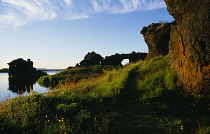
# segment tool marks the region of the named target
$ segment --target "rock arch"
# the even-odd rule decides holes
[[[121,54],[117,53],[114,55],[104,57],[106,58],[102,61],[102,65],[106,65],[117,66],[122,66],[122,61],[125,59],[129,59],[129,63],[135,62],[139,60],[144,60],[146,58],[147,54],[148,53],[139,53],[133,52],[129,54]]]

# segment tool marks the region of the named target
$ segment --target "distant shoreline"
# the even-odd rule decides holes
[[[45,71],[61,71],[66,69],[38,69],[36,70]]]
[[[66,69],[37,69],[35,70],[44,71],[61,71]],[[9,71],[9,69],[0,69],[0,73],[8,73]]]

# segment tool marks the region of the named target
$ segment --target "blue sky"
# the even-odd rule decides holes
[[[140,33],[141,28],[152,23],[157,23],[161,21],[173,22],[173,18],[168,13],[164,0],[29,0],[0,0],[0,48],[0,68],[8,67],[7,63],[15,59],[20,58],[26,59],[30,58],[34,62],[34,66],[38,68],[66,68],[69,66],[73,66],[82,60],[85,54],[92,51],[100,54],[104,57],[117,53],[131,53],[132,51],[141,52],[147,52],[148,50],[147,46],[144,41],[143,37]]]

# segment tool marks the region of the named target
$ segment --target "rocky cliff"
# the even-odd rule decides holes
[[[144,36],[144,37],[149,49],[149,52],[147,58],[148,59],[155,56],[169,54],[171,58],[171,63],[172,67],[176,70],[179,79],[178,86],[182,87],[186,91],[193,94],[201,94],[210,95],[210,7],[210,0],[165,0],[169,13],[174,17],[175,21],[170,24],[152,24],[147,27],[144,27],[141,32]]]
[[[169,46],[168,48],[170,37],[170,30],[171,32],[170,24],[168,23],[153,23],[147,27],[143,27],[142,31],[141,29],[141,34],[143,34],[146,44],[147,42],[149,52],[148,53],[146,59],[150,59],[150,58],[162,55],[167,55],[169,50]]]
[[[205,94],[210,95],[210,7],[210,0],[165,0],[169,13],[174,17],[175,21],[171,25],[171,36],[169,44],[169,51],[171,59],[172,66],[174,67],[178,74],[180,82],[183,86],[185,90],[191,93],[198,94]]]

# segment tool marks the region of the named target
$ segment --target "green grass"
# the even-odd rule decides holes
[[[129,71],[131,71],[137,65],[133,64],[130,64],[123,68],[118,69],[114,69],[110,71],[106,71],[104,76],[99,80],[97,82],[95,85],[95,86],[94,90],[92,90],[87,94],[91,97],[99,98],[115,97],[120,94],[121,94],[122,90],[126,87],[126,81],[129,75]]]
[[[81,67],[77,68],[67,69],[58,73],[57,73],[54,75],[42,76],[44,77],[39,78],[38,83],[42,86],[46,87],[50,87],[52,88],[60,84],[62,84],[70,82],[77,82],[81,80],[93,78],[98,77],[104,73],[104,70],[109,70],[113,68],[114,67],[106,66],[94,65],[96,66],[88,67]]]
[[[210,126],[206,126],[201,128],[196,132],[199,134],[209,134],[210,132]]]
[[[171,134],[191,133],[206,134],[210,132],[209,112],[210,102],[208,97],[200,96],[194,96],[186,94],[181,90],[176,88],[176,73],[170,68],[169,61],[169,56],[155,58],[148,61],[141,61],[127,65],[122,68],[103,69],[100,67],[86,68],[71,70],[67,70],[53,76],[47,76],[48,78],[53,77],[64,82],[58,82],[55,91],[44,94],[34,93],[28,96],[14,98],[0,104],[0,133],[3,134],[11,133],[44,134],[87,134],[91,133],[104,134],[160,134],[164,133]],[[78,74],[85,77],[76,81],[71,79],[70,77],[78,78]]]
[[[139,75],[137,89],[142,94],[141,99],[146,100],[144,99],[152,98],[160,96],[163,92],[170,90],[175,90],[176,88],[176,75],[174,71],[170,68],[169,61],[169,57],[165,56],[167,57],[160,57],[154,58],[148,61],[144,62],[138,71]]]

